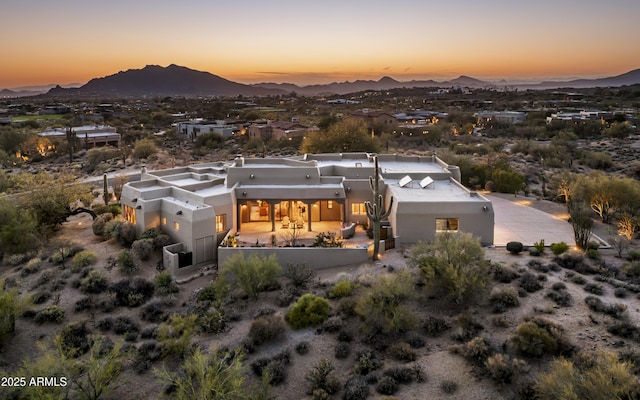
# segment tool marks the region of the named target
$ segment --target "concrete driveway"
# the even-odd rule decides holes
[[[545,245],[563,241],[571,246],[575,243],[572,226],[567,222],[567,213],[551,214],[534,208],[531,204],[537,200],[529,198],[514,198],[509,200],[489,193],[486,197],[492,202],[495,216],[494,241],[494,246],[504,246],[511,241],[521,242],[526,246],[530,246],[544,238]]]

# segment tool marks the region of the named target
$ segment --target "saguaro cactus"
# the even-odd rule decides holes
[[[103,174],[103,198],[105,205],[108,205],[109,203],[108,181],[107,175],[108,174]]]
[[[370,185],[373,195],[373,202],[365,201],[367,215],[371,222],[374,238],[374,246],[372,260],[374,261],[378,260],[379,245],[380,239],[380,222],[389,216],[393,203],[393,198],[391,195],[389,207],[385,210],[383,197],[379,191],[379,169],[377,156],[374,156],[374,176],[369,176]]]

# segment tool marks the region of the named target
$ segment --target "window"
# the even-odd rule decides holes
[[[332,209],[333,207],[333,202],[332,200],[328,200],[327,203],[327,207],[328,209]]]
[[[459,227],[459,222],[458,218],[436,218],[436,232],[457,231],[458,231]]]
[[[136,224],[136,215],[135,211],[132,207],[125,205],[123,205],[123,216],[126,221],[132,223],[132,224]]]
[[[219,214],[221,215],[216,215],[216,233],[224,232],[226,229],[226,214]]]
[[[167,221],[166,217],[162,217],[162,224],[165,225],[167,224]]]
[[[352,214],[366,215],[366,207],[365,203],[353,203],[351,204],[352,210]]]
[[[173,225],[174,225],[174,230],[178,231],[180,226],[179,227],[179,222],[175,221]]]

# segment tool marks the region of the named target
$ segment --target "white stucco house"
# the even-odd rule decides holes
[[[338,154],[310,154],[297,158],[237,158],[233,161],[202,164],[156,171],[143,171],[140,181],[125,184],[121,199],[124,217],[137,226],[138,234],[149,228],[159,228],[179,244],[178,268],[217,261],[218,245],[228,233],[235,234],[257,223],[267,232],[275,232],[285,224],[297,223],[299,228],[312,231],[315,222],[332,221],[345,224],[352,222],[362,223],[367,220],[364,202],[372,199],[368,178],[374,175],[374,155],[365,153],[342,153]],[[486,246],[493,244],[494,232],[494,214],[491,202],[480,194],[469,190],[460,184],[459,167],[448,165],[435,156],[406,156],[381,153],[378,157],[381,177],[381,187],[387,204],[394,198],[388,221],[394,235],[396,247],[433,240],[438,231],[463,231],[472,233]]]

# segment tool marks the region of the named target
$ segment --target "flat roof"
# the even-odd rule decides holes
[[[487,202],[488,200],[480,195],[471,196],[467,190],[448,180],[436,180],[426,188],[422,188],[419,183],[421,181],[414,179],[404,187],[400,187],[397,179],[384,179],[387,186],[387,190],[391,190],[394,197],[398,202],[442,202],[447,201],[470,202]]]

